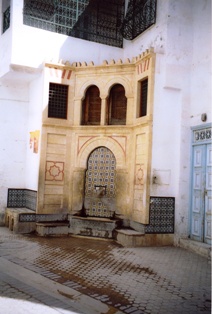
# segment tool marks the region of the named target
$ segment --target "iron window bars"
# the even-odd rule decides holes
[[[49,94],[48,113],[48,117],[51,118],[55,118],[66,119],[67,117],[67,113],[68,93],[68,85],[58,84],[54,83],[50,83],[49,86]]]
[[[4,33],[10,26],[10,5],[3,13],[3,24],[2,33]]]
[[[52,1],[48,0],[25,0],[24,5],[23,16],[24,24],[50,31],[91,41],[118,47],[123,47],[123,37],[130,40],[135,38],[149,27],[155,23],[156,19],[156,0],[130,0],[125,18],[124,16],[125,4],[125,0],[65,0],[61,1],[57,0]]]
[[[121,30],[124,38],[129,40],[133,40],[135,38],[151,26],[156,23],[156,0],[130,0],[128,6],[128,7],[124,21],[122,26],[122,30]]]
[[[138,117],[141,117],[146,116],[147,112],[147,106],[148,90],[148,78],[145,79],[140,82],[140,101],[139,112]]]

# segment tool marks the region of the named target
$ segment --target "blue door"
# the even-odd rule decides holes
[[[211,245],[211,229],[212,197],[212,146],[210,141],[211,139],[211,128],[209,127],[207,128],[194,130],[193,134],[192,163],[192,177],[191,200],[191,239],[198,241],[207,243]]]

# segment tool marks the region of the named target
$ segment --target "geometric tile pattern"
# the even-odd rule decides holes
[[[87,167],[85,182],[85,202],[86,214],[90,216],[105,217],[110,217],[112,208],[111,208],[113,201],[115,197],[116,190],[115,186],[116,172],[116,162],[115,158],[113,154],[110,150],[105,147],[99,147],[92,152],[89,157]]]
[[[68,215],[66,214],[40,214],[23,213],[19,214],[19,222],[63,222],[68,220]]]
[[[32,210],[36,210],[37,198],[37,191],[25,189],[17,189],[9,188],[8,190],[7,207],[10,208],[20,208],[24,207]]]
[[[36,222],[36,214],[21,213],[20,215],[19,213],[19,222]]]
[[[149,225],[145,225],[145,233],[150,234],[159,234],[174,233],[174,228],[175,206],[175,198],[173,197],[150,197],[150,216]]]

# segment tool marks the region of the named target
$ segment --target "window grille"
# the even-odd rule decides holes
[[[122,47],[123,42],[123,38],[121,34],[121,27],[124,17],[124,0],[62,0],[64,1],[57,0],[53,1],[47,0],[25,0],[24,3],[23,18],[24,24],[42,29],[67,35],[112,46]]]
[[[148,90],[148,79],[145,79],[140,82],[140,97],[139,110],[138,117],[146,116],[147,112],[147,106]]]
[[[156,0],[129,0],[128,8],[126,14],[122,27],[122,33],[124,38],[129,40],[133,40],[135,38],[156,22]]]
[[[74,26],[70,34],[71,36],[91,41],[113,46],[119,47],[123,47],[123,38],[121,32],[121,26],[123,22],[124,16],[124,0],[90,0],[89,5],[83,13],[79,18],[77,22]]]
[[[54,83],[50,83],[49,88],[49,94],[48,113],[48,117],[51,118],[55,118],[66,119],[67,117],[67,113],[68,93],[68,86],[66,85],[58,84]]]
[[[64,1],[57,0],[53,1],[49,0],[24,0],[24,8],[23,12],[24,24],[35,27],[50,31],[59,33],[69,35],[71,30],[75,24],[79,17],[85,9],[88,4],[89,0],[62,0]]]
[[[10,26],[10,5],[3,13],[3,26],[2,33],[4,33]]]

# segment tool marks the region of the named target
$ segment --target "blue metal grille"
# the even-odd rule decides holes
[[[165,234],[170,233],[174,233],[174,226],[175,204],[175,198],[173,197],[150,197],[150,221],[149,225],[145,226],[145,233],[150,234],[158,233]]]

